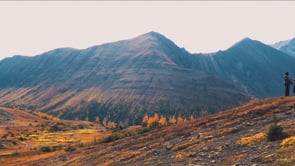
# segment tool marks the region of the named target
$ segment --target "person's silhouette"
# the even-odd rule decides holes
[[[289,74],[287,71],[284,76],[284,79],[285,83],[284,81],[285,89],[285,96],[289,96],[290,86],[292,83],[291,78],[290,80]]]

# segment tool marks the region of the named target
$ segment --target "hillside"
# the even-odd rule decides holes
[[[0,61],[0,105],[8,107],[17,107],[22,109],[39,110],[61,118],[70,119],[88,119],[92,121],[98,116],[100,120],[107,118],[117,123],[121,121],[126,124],[139,123],[146,112],[151,115],[157,112],[169,116],[176,115],[189,116],[193,114],[198,115],[201,111],[216,112],[239,105],[252,99],[249,95],[213,75],[200,70],[185,67],[189,53],[178,47],[170,40],[154,31],[131,39],[96,46],[81,50],[66,48],[56,49],[34,57],[17,56]]]
[[[37,165],[41,163],[47,165],[172,165],[223,165],[282,165],[291,166],[295,164],[295,157],[294,153],[295,147],[295,132],[294,128],[295,122],[295,97],[280,97],[253,101],[241,106],[222,112],[169,126],[153,130],[145,133],[128,136],[119,140],[108,143],[102,143],[82,148],[75,151],[57,155],[49,156],[42,159],[34,159],[33,161],[19,162],[16,164],[27,165]],[[284,137],[279,140],[273,141],[267,141],[265,134],[274,123],[274,117],[278,125],[283,127]]]
[[[78,121],[60,120],[60,119],[41,112],[22,111],[17,109],[0,107],[0,165],[8,165],[22,161],[27,161],[33,159],[39,159],[54,155],[61,154],[65,151],[69,151],[94,142],[94,141],[99,141],[103,138],[111,134],[110,130],[108,130],[100,125],[99,124],[85,121]]]
[[[245,38],[226,50],[211,54],[195,54],[195,56],[191,57],[191,63],[186,65],[190,67],[209,72],[216,75],[220,78],[240,89],[258,98],[274,97],[283,96],[283,74],[287,71],[291,71],[291,77],[293,77],[292,71],[295,60],[294,58],[258,41],[247,38]]]

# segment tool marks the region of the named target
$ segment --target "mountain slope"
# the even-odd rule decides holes
[[[294,57],[295,57],[295,38],[285,41],[281,41],[276,43],[270,46],[272,46],[272,47],[281,51]]]
[[[126,123],[136,123],[141,120],[145,113],[152,114],[156,112],[167,115],[181,114],[187,116],[193,113],[197,114],[201,111],[215,112],[249,101],[250,97],[226,82],[219,79],[212,75],[199,70],[184,68],[185,58],[190,55],[184,50],[179,48],[171,41],[162,35],[154,32],[150,32],[132,39],[92,47],[82,50],[67,48],[53,50],[35,57],[26,57],[18,56],[0,61],[0,80],[5,80],[0,82],[0,105],[21,107],[40,110],[61,117],[71,119],[89,119],[94,121],[97,115],[100,119],[106,118],[117,122],[122,121]]]
[[[191,61],[192,63],[187,65],[193,68],[203,70],[216,75],[248,93],[261,98],[276,96],[281,96],[283,93],[283,74],[287,71],[291,71],[295,62],[294,58],[262,43],[248,38],[245,38],[228,49],[224,51],[220,51],[216,53],[208,55],[197,54],[193,57]]]
[[[47,165],[146,165],[169,165],[173,164],[182,165],[252,165],[280,165],[291,166],[295,164],[295,158],[294,154],[295,146],[295,131],[293,126],[295,125],[295,97],[282,97],[280,98],[275,98],[253,101],[242,106],[208,116],[202,117],[183,123],[153,130],[149,132],[132,136],[108,143],[104,143],[83,148],[73,152],[45,158],[29,162],[21,163],[28,165],[37,165],[40,163]],[[284,128],[285,137],[276,141],[266,141],[265,134],[273,123],[276,116],[277,124]]]

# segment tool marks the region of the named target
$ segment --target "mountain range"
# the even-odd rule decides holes
[[[282,50],[248,38],[242,40],[226,50],[208,54],[192,54],[181,48],[164,36],[156,32],[150,32],[134,38],[87,48],[81,50],[70,48],[59,48],[33,57],[17,56],[0,61],[0,105],[8,107],[17,107],[23,109],[39,110],[65,119],[88,119],[94,121],[95,117],[106,118],[117,122],[122,121],[127,124],[138,123],[146,113],[151,115],[158,111],[161,115],[170,116],[175,115],[182,116],[197,115],[201,112],[216,112],[242,104],[254,98],[263,98],[283,95],[283,73],[291,70],[295,60],[288,52]],[[286,46],[292,46],[290,41]]]
[[[294,58],[287,54],[273,48],[269,46],[258,41],[246,38],[238,42],[228,49],[224,51],[220,51],[212,55],[195,54],[194,58],[193,63],[189,65],[192,68],[194,68],[213,73],[222,79],[227,81],[236,87],[256,97],[261,98],[280,96],[283,94],[283,82],[282,78],[284,73],[287,71],[291,71],[294,63]]]

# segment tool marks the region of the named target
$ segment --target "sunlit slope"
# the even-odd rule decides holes
[[[97,123],[82,121],[78,121],[60,120],[59,118],[40,112],[34,112],[9,108],[0,107],[0,165],[17,165],[23,162],[38,160],[42,158],[66,153],[68,151],[72,151],[78,148],[92,144],[103,139],[112,133]]]
[[[295,165],[295,159],[294,153],[295,147],[295,132],[294,128],[295,122],[295,97],[284,97],[253,101],[242,106],[212,115],[199,118],[186,122],[150,131],[146,133],[128,137],[109,143],[105,143],[81,149],[74,152],[56,157],[49,157],[43,160],[26,163],[27,164],[35,164],[42,163],[56,165],[149,165],[168,165],[172,164],[183,165],[247,165]],[[275,141],[267,141],[266,134],[275,122],[283,128],[283,137]],[[65,160],[57,160],[61,158]]]

